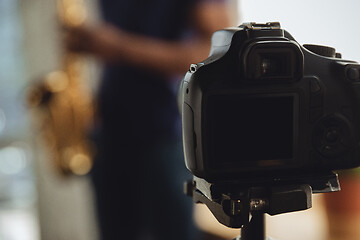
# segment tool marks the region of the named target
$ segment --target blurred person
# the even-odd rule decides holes
[[[176,100],[176,91],[179,81],[191,64],[205,59],[209,53],[212,33],[230,25],[230,16],[227,0],[99,0],[105,23],[98,26],[84,26],[68,29],[67,45],[71,50],[92,55],[104,61],[104,70],[98,96],[98,118],[95,137],[98,152],[92,174],[96,199],[101,239],[105,240],[126,239],[165,240],[165,239],[180,240],[199,239],[192,218],[192,200],[182,192],[183,182],[190,178],[184,164],[181,143],[181,129]]]

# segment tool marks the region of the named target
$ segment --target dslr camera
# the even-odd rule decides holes
[[[212,45],[209,57],[201,63],[192,64],[183,81],[179,96],[182,114],[184,151],[186,165],[193,175],[210,183],[238,182],[244,179],[266,178],[273,182],[277,179],[307,174],[315,175],[320,172],[357,167],[360,163],[360,66],[357,62],[341,59],[341,54],[337,53],[334,48],[317,45],[301,45],[285,30],[276,22],[263,24],[247,23],[238,27],[221,30],[214,33],[212,39]]]

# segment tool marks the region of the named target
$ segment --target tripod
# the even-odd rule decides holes
[[[270,240],[269,238],[266,238],[265,231],[265,217],[263,213],[258,213],[253,215],[248,225],[244,226],[241,231],[241,237],[237,237],[237,238],[233,240],[255,239],[254,240],[260,239],[263,240],[263,239]]]
[[[192,197],[194,202],[206,204],[209,209],[220,223],[226,226],[234,228],[241,228],[241,236],[233,240],[266,240],[265,225],[264,214],[274,215],[308,209],[312,207],[312,193],[319,193],[339,191],[340,187],[337,174],[330,172],[319,172],[308,174],[295,174],[286,175],[274,178],[268,177],[258,178],[249,178],[236,181],[216,183],[210,183],[203,179],[195,177],[192,181],[187,182],[185,190],[186,194]]]

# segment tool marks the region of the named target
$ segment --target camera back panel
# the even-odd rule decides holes
[[[222,30],[214,34],[212,48],[209,58],[193,66],[183,80],[182,100],[183,136],[186,165],[193,174],[210,181],[231,180],[264,174],[269,176],[290,175],[299,172],[313,172],[327,170],[351,168],[360,165],[359,137],[360,119],[359,113],[360,101],[360,65],[355,62],[344,60],[323,54],[299,45],[289,33],[279,28],[265,27],[258,29],[242,26],[235,28]]]

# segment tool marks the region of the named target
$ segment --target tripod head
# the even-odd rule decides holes
[[[310,173],[306,173],[299,175],[290,175],[273,178],[264,176],[264,178],[244,179],[234,182],[211,183],[203,179],[196,177],[192,180],[187,182],[185,188],[186,194],[192,197],[194,202],[206,204],[209,209],[220,223],[231,228],[242,228],[242,240],[250,240],[265,239],[264,222],[263,215],[266,213],[270,215],[299,211],[308,209],[312,207],[312,193],[321,193],[339,191],[340,187],[338,179],[338,175],[330,171],[331,172]]]

